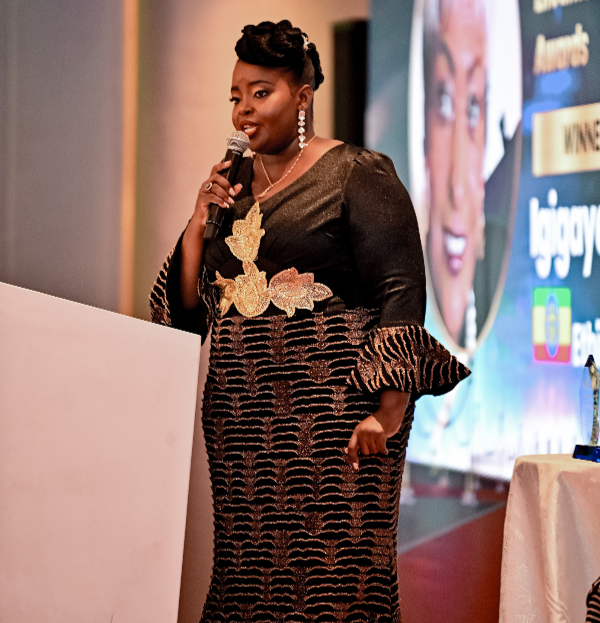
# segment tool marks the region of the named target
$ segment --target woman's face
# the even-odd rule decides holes
[[[235,66],[232,79],[231,98],[233,105],[232,119],[235,129],[246,133],[250,140],[250,149],[258,153],[273,154],[281,152],[297,138],[297,121],[298,109],[301,103],[300,89],[290,81],[291,73],[278,69],[252,65],[238,60]]]
[[[432,75],[428,76],[430,93],[428,108],[426,112],[426,162],[429,178],[430,215],[427,243],[427,255],[436,299],[445,324],[452,338],[458,343],[464,321],[468,294],[473,285],[477,248],[482,241],[482,217],[484,193],[483,165],[485,149],[485,101],[486,73],[485,54],[486,48],[484,19],[482,15],[475,17],[469,0],[459,0],[450,4],[451,8],[442,12],[438,44],[433,65]]]

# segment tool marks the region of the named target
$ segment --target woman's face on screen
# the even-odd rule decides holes
[[[284,70],[253,65],[238,60],[235,66],[232,79],[231,98],[233,105],[232,120],[235,128],[246,133],[250,140],[250,149],[259,153],[278,153],[290,145],[297,137],[297,122],[298,108],[300,104],[299,89],[291,80],[292,75]]]
[[[441,10],[439,34],[431,71],[427,77],[429,93],[426,114],[426,163],[429,181],[429,227],[427,241],[427,254],[434,292],[444,322],[452,338],[458,343],[464,322],[468,293],[472,289],[478,248],[483,242],[483,210],[484,188],[483,167],[485,148],[486,33],[483,15],[475,16],[470,0],[456,0],[451,3],[439,3],[447,8]]]

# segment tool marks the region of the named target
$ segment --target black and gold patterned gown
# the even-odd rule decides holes
[[[424,393],[442,394],[470,373],[422,328],[425,309],[425,273],[417,223],[411,202],[388,157],[344,144],[330,150],[297,180],[257,206],[251,194],[252,160],[245,161],[239,175],[244,189],[228,213],[217,239],[207,248],[206,269],[200,282],[201,308],[190,312],[182,309],[179,296],[180,241],[168,258],[151,294],[152,320],[204,335],[212,328],[209,372],[204,394],[202,421],[210,466],[215,525],[213,577],[202,617],[202,622],[348,621],[400,622],[396,546],[400,485],[416,397]],[[379,393],[389,387],[412,393],[401,431],[388,441],[389,455],[362,457],[356,473],[343,454],[356,424],[378,408]]]

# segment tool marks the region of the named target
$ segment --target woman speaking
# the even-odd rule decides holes
[[[318,52],[303,32],[284,21],[245,27],[235,49],[239,59],[234,67],[231,92],[233,126],[247,135],[253,158],[244,158],[233,186],[225,178],[230,162],[218,162],[202,184],[192,218],[160,274],[151,295],[152,320],[211,337],[210,366],[204,394],[202,421],[210,466],[215,525],[213,578],[201,621],[400,621],[396,546],[400,485],[415,401],[422,393],[443,394],[470,373],[422,328],[425,309],[425,272],[417,223],[411,201],[390,160],[383,155],[315,135],[313,127],[313,93],[323,81]],[[214,241],[203,243],[209,205],[226,207],[225,219]]]

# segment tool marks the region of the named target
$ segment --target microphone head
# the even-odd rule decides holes
[[[227,149],[242,154],[248,149],[249,145],[249,137],[243,132],[239,131],[235,131],[227,138]]]

